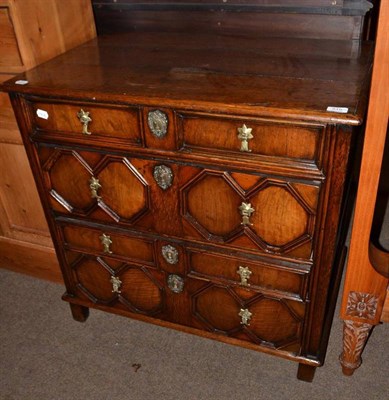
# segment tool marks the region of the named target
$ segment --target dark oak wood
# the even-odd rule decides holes
[[[284,37],[342,39],[348,40],[361,38],[364,25],[364,16],[371,6],[369,2],[363,0],[333,1],[327,0],[305,1],[269,1],[265,0],[243,1],[203,1],[199,2],[189,1],[139,1],[124,0],[120,1],[112,0],[93,0],[93,4],[97,28],[100,34],[134,31],[168,31],[193,32],[198,31],[214,33],[225,35],[249,32],[258,35],[272,37],[277,36]]]
[[[316,369],[316,367],[300,363],[298,368],[298,372],[297,375],[298,379],[309,382],[312,382],[313,380]]]
[[[248,30],[238,35],[181,34],[138,32],[102,37],[19,77],[29,81],[23,87],[10,80],[1,87],[9,91],[60,261],[67,292],[63,298],[71,304],[75,320],[85,320],[86,308],[94,308],[178,329],[297,361],[300,379],[312,381],[315,368],[323,363],[332,313],[331,303],[338,291],[332,280],[342,272],[337,256],[342,248],[341,222],[350,152],[364,116],[371,61],[371,46],[343,41],[257,37]],[[90,113],[87,135],[77,115],[81,109]],[[153,125],[149,119],[157,109],[163,113]],[[342,113],[327,110],[328,106],[348,108]],[[252,137],[244,139],[241,132],[247,129]],[[167,128],[156,134],[154,127]]]

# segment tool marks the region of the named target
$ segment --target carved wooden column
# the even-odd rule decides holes
[[[386,136],[389,110],[389,100],[387,94],[387,88],[389,84],[388,71],[389,38],[387,34],[389,30],[389,1],[382,1],[380,11],[374,65],[367,122],[360,177],[351,238],[350,247],[341,312],[341,316],[344,320],[344,328],[343,351],[340,358],[344,375],[351,375],[361,364],[361,354],[365,345],[371,329],[381,321],[388,284],[389,268],[388,262],[389,258],[388,253],[381,252],[379,257],[375,256],[376,252],[370,242],[370,235],[376,200],[377,191]]]
[[[358,368],[362,363],[361,356],[364,347],[370,332],[373,327],[371,323],[356,322],[352,320],[345,320],[343,330],[343,351],[339,358],[342,366],[342,370],[344,374],[349,376],[353,374],[354,370]],[[370,294],[356,292],[352,292],[349,293],[346,311],[346,315],[350,317],[357,317],[369,321],[374,320],[376,315],[378,298]]]

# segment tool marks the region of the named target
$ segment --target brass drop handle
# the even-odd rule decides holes
[[[120,289],[122,284],[121,280],[117,277],[113,276],[112,275],[110,281],[112,285],[112,293],[121,293],[121,291]]]
[[[102,187],[98,179],[94,177],[90,177],[92,178],[89,181],[89,185],[91,192],[91,197],[96,199],[99,200],[102,198],[100,197],[102,196],[98,195],[98,190]]]
[[[249,145],[248,141],[254,138],[253,134],[252,133],[252,128],[248,128],[244,123],[243,126],[239,128],[238,129],[238,139],[241,140],[241,144],[240,151],[245,152],[251,152],[251,149],[249,149]]]
[[[77,114],[79,120],[83,126],[82,129],[82,133],[85,135],[91,135],[91,132],[88,131],[88,125],[91,121],[92,123],[92,118],[90,116],[90,112],[87,112],[82,109],[80,109],[80,110]]]
[[[242,217],[242,220],[241,224],[246,226],[247,225],[254,225],[249,221],[250,217],[255,210],[251,205],[251,203],[248,203],[242,202],[240,206],[239,207],[240,213]]]
[[[239,274],[241,279],[241,285],[244,286],[250,286],[250,284],[248,282],[249,279],[252,274],[252,272],[248,267],[240,266],[239,267],[238,271],[237,269],[237,274]]]
[[[103,247],[103,252],[105,253],[112,254],[112,252],[110,249],[110,247],[112,243],[111,237],[110,236],[103,233],[99,238]]]
[[[241,325],[249,326],[250,324],[249,322],[252,316],[252,313],[247,309],[240,309],[240,311],[238,315],[241,317]]]

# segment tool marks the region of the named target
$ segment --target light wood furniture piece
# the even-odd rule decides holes
[[[57,252],[66,286],[65,300],[69,302],[75,320],[86,321],[89,307],[119,314],[290,359],[299,363],[298,377],[311,382],[316,367],[323,364],[344,257],[349,171],[354,155],[353,147],[365,114],[372,61],[372,44],[360,42],[364,1],[350,11],[327,4],[331,17],[326,24],[340,16],[339,40],[334,40],[335,30],[310,24],[320,14],[317,8],[276,8],[247,4],[241,13],[242,1],[226,12],[206,2],[182,4],[144,2],[138,14],[139,2],[126,1],[130,31],[100,37],[3,84],[2,90],[9,91]],[[284,26],[275,31],[264,23],[271,13]]]
[[[389,1],[382,1],[380,10],[371,90],[358,191],[349,252],[341,312],[341,316],[344,321],[344,336],[343,351],[340,358],[344,374],[350,375],[361,365],[361,354],[365,345],[371,329],[381,321],[389,322],[389,299],[388,294],[389,262],[389,253],[375,247],[370,238],[379,180],[381,172],[388,179],[388,171],[381,170],[382,161],[388,125],[389,107]]]
[[[57,281],[62,280],[52,243],[25,151],[8,96],[4,93],[0,93],[0,175],[0,266],[36,276]],[[92,8],[89,0],[67,0],[65,8],[62,0],[0,0],[0,83],[19,73],[31,68],[96,36]]]

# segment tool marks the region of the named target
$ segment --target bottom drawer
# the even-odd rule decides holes
[[[156,319],[160,325],[162,320],[183,326],[214,334],[224,340],[228,338],[296,355],[300,352],[305,311],[305,302],[284,298],[278,293],[266,293],[232,284],[193,277],[187,274],[176,274],[153,268],[133,264],[109,257],[103,257],[70,251],[66,251],[67,268],[72,280],[73,292],[68,293],[88,305],[92,304],[98,308],[102,306],[109,311],[130,316],[137,314]]]

